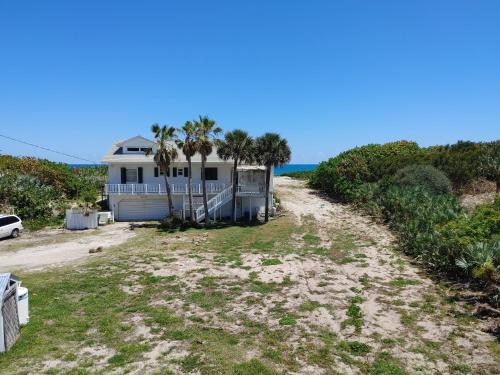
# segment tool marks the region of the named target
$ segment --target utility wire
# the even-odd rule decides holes
[[[18,139],[4,135],[0,134],[0,138],[1,137],[14,141],[34,147],[51,152],[66,156],[71,158],[78,159],[80,160],[89,162],[93,164],[97,164],[95,161],[83,158],[77,156],[54,150],[34,144]]]

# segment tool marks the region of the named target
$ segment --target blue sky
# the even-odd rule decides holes
[[[256,136],[268,131],[278,132],[290,141],[294,163],[317,162],[356,145],[403,139],[414,140],[425,146],[461,140],[491,140],[500,138],[500,1],[425,0],[411,1],[269,1],[20,1],[0,0],[0,133],[93,160],[99,160],[113,141],[139,134],[149,136],[149,127],[154,121],[178,126],[202,113],[216,119],[223,129],[243,128]],[[77,161],[0,138],[0,153],[29,155],[70,162]]]

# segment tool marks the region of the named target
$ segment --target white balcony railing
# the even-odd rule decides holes
[[[105,194],[127,195],[134,194],[153,194],[163,195],[167,193],[165,184],[105,184]],[[215,194],[220,192],[226,188],[226,184],[222,183],[206,183],[207,193],[210,194]],[[188,184],[170,184],[172,194],[188,194]],[[202,194],[202,183],[198,184],[191,184],[192,194]]]
[[[242,196],[260,196],[265,195],[265,185],[261,185],[260,184],[256,185],[242,185],[238,186],[237,191],[237,195]]]
[[[166,195],[166,188],[164,184],[107,184],[105,187],[105,194],[118,195],[142,195],[146,194],[153,195]],[[237,188],[237,196],[263,196],[265,193],[265,185],[258,184],[254,185],[239,185]],[[217,194],[223,191],[228,185],[221,183],[207,183],[206,185],[208,194]],[[188,184],[170,184],[172,194],[188,194]],[[202,195],[202,183],[197,184],[191,184],[192,192],[195,195]]]

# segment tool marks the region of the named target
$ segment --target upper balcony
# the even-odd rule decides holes
[[[165,184],[105,184],[105,194],[114,195],[166,195],[167,193]],[[265,185],[241,185],[237,187],[237,196],[261,197],[265,195]],[[214,183],[206,182],[207,194],[217,194],[223,191],[228,185],[224,183]],[[175,183],[170,185],[171,191],[172,194],[181,195],[188,195],[188,184],[183,184]],[[197,184],[191,184],[192,195],[201,195],[203,191],[201,182]]]
[[[105,184],[105,194],[116,195],[165,195],[167,192],[165,184]],[[226,184],[222,183],[206,183],[207,193],[210,194],[217,194],[226,188]],[[173,194],[188,194],[188,184],[170,184],[171,192]],[[202,194],[202,183],[198,184],[191,184],[192,194]]]

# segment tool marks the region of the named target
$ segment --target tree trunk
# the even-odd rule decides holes
[[[236,159],[234,160],[233,173],[233,178],[232,185],[233,189],[232,190],[232,221],[234,225],[236,222],[236,200],[237,180],[237,172],[238,160]]]
[[[190,216],[190,222],[194,222],[193,202],[192,191],[191,183],[192,181],[192,165],[191,158],[190,156],[187,158],[188,162],[188,193]]]
[[[266,175],[265,202],[265,222],[267,223],[269,219],[269,198],[270,182],[271,166],[266,166]]]
[[[206,156],[202,155],[201,161],[202,161],[201,165],[202,171],[201,170],[202,184],[202,188],[203,202],[205,214],[205,223],[209,223],[210,221],[208,209],[207,197],[206,188],[206,179],[205,172]]]
[[[165,166],[164,171],[164,177],[166,188],[168,200],[169,208],[169,217],[172,217],[173,215],[173,209],[174,211],[172,199],[170,186],[168,181],[167,172],[168,168],[169,170],[169,166]]]

